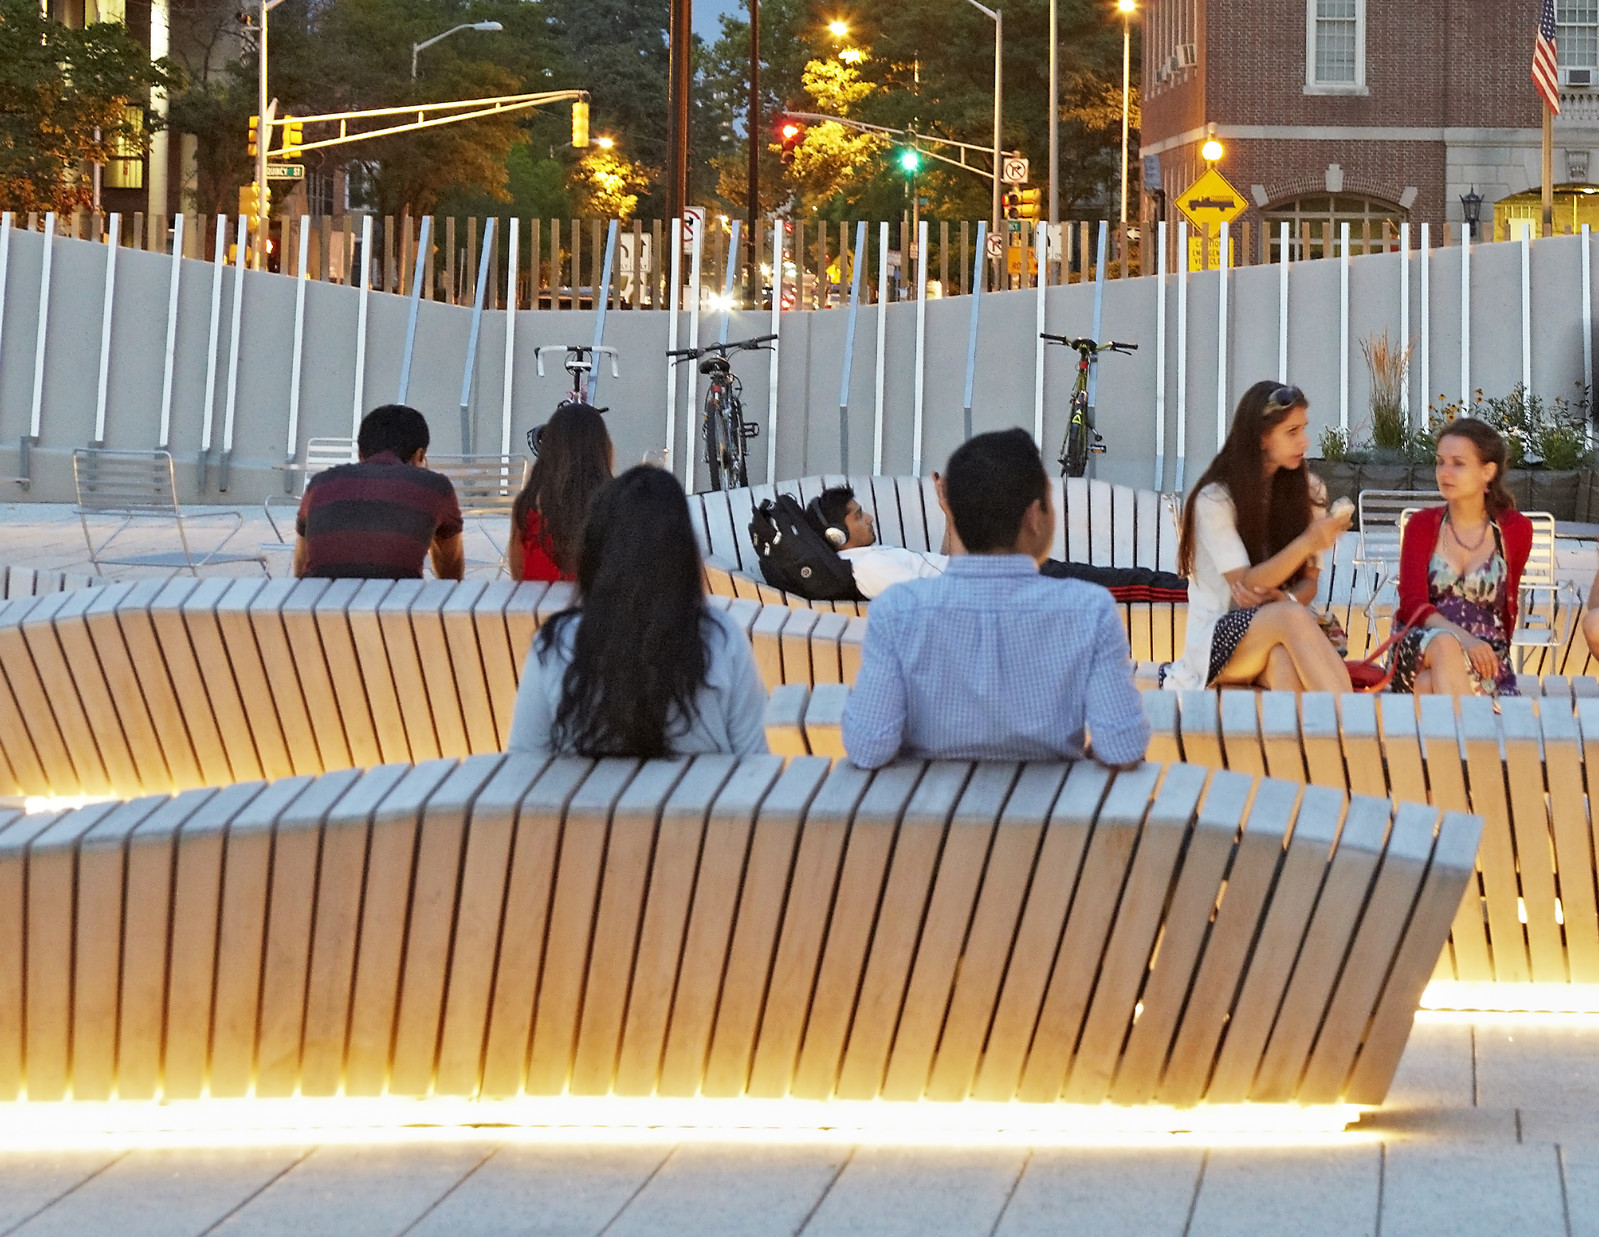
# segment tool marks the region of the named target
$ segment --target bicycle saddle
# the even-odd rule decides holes
[[[699,372],[706,375],[728,373],[731,369],[726,357],[714,355],[704,358],[699,365]]]

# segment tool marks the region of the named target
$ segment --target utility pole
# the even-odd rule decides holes
[[[275,103],[269,109],[268,96],[268,13],[283,0],[260,0],[259,12],[260,20],[258,51],[258,125],[255,185],[258,219],[253,249],[253,268],[262,271],[266,266],[266,234],[269,211],[266,170],[267,155],[271,140],[271,128]]]
[[[1058,282],[1060,257],[1055,243],[1059,233],[1059,159],[1058,0],[1049,0],[1048,121],[1048,194],[1047,217],[1049,244],[1048,256],[1049,282]]]
[[[748,151],[746,244],[748,253],[745,293],[746,304],[758,308],[759,274],[756,268],[757,241],[760,211],[759,202],[759,156],[763,142],[760,94],[759,0],[749,0],[749,89],[747,113]]]
[[[691,74],[692,0],[670,0],[669,56],[668,144],[666,178],[667,220],[681,219],[687,203],[687,180]]]

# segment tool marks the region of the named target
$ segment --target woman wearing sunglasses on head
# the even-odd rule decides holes
[[[1306,469],[1308,401],[1299,388],[1266,381],[1251,386],[1238,403],[1227,441],[1193,488],[1182,512],[1177,569],[1189,577],[1189,613],[1183,657],[1163,669],[1162,686],[1177,690],[1223,685],[1256,685],[1291,691],[1350,691],[1352,685],[1342,657],[1323,632],[1308,605],[1317,592],[1321,554],[1331,549],[1349,524],[1349,512],[1327,516],[1325,486]]]
[[[585,518],[594,494],[612,478],[615,452],[600,410],[586,404],[568,403],[557,408],[548,423],[529,433],[529,443],[536,457],[524,489],[515,500],[511,514],[507,562],[513,581],[575,581]]]

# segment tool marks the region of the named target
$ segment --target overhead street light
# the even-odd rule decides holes
[[[418,56],[419,52],[462,31],[471,30],[482,32],[499,32],[503,30],[502,23],[495,21],[482,21],[482,22],[462,24],[424,41],[412,45],[411,70],[411,80],[416,80],[418,73]]]
[[[829,23],[828,30],[837,38],[843,38],[848,34],[849,30],[848,24],[842,20],[834,20]]]
[[[1135,0],[1118,0],[1117,6],[1123,17],[1124,38],[1123,59],[1121,167],[1120,198],[1120,222],[1126,225],[1127,219],[1130,93],[1130,18],[1136,7]]]
[[[1222,143],[1214,138],[1210,138],[1201,146],[1201,156],[1209,165],[1221,160],[1224,154],[1224,147]]]

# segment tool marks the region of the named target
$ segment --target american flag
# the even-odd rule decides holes
[[[1532,61],[1531,78],[1551,115],[1558,115],[1560,111],[1556,45],[1556,21],[1554,0],[1542,0],[1540,19]]]

